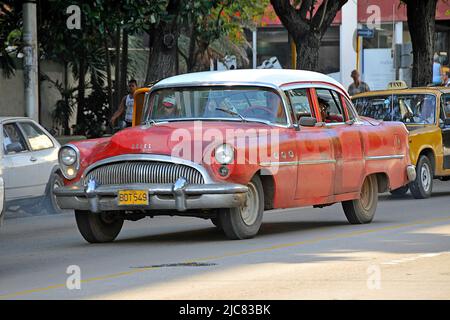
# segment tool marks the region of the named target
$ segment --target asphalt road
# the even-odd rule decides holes
[[[69,214],[8,219],[0,230],[0,299],[412,299],[450,299],[450,183],[436,182],[433,198],[425,200],[415,200],[408,194],[404,199],[393,199],[387,195],[382,195],[374,222],[368,225],[353,226],[348,224],[339,204],[323,209],[302,208],[267,212],[259,236],[246,241],[230,241],[214,228],[210,221],[192,218],[162,217],[127,223],[115,243],[91,245],[86,243],[78,232],[73,215]],[[73,289],[75,282],[78,269],[81,273],[81,289]]]

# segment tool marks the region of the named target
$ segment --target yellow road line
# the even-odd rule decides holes
[[[211,256],[193,260],[188,260],[182,263],[204,262],[206,261],[217,260],[232,257],[281,249],[293,247],[308,244],[312,244],[324,241],[334,240],[369,234],[377,232],[397,230],[403,228],[427,224],[431,224],[439,222],[446,222],[450,221],[450,217],[446,217],[444,218],[437,218],[425,220],[419,220],[414,222],[364,230],[349,232],[326,237],[319,237],[307,240],[270,246],[268,247],[240,251],[227,253],[215,256]],[[146,271],[158,269],[158,267],[147,267],[145,268],[139,268],[129,271],[122,272],[101,276],[81,280],[81,283],[87,283],[112,279],[130,275]],[[8,294],[0,294],[0,299],[9,299],[15,297],[58,289],[66,287],[66,284],[58,284],[50,286],[16,292]]]

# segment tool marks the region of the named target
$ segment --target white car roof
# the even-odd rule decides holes
[[[5,117],[0,117],[0,123],[2,123],[6,121],[19,120],[32,120],[31,118],[18,116],[3,116]]]
[[[236,69],[238,70],[215,71],[198,72],[179,75],[167,78],[160,81],[154,87],[165,86],[178,85],[190,83],[206,84],[211,83],[220,83],[224,82],[265,84],[279,87],[286,84],[296,82],[315,82],[328,83],[338,87],[345,93],[348,93],[343,86],[334,79],[326,75],[316,72],[300,70],[284,69]]]

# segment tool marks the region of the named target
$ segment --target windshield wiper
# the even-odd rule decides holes
[[[246,118],[244,118],[240,113],[227,109],[225,109],[217,107],[216,106],[215,110],[221,111],[229,114],[232,115],[238,116],[243,122],[247,122]]]
[[[146,121],[145,119],[144,125],[152,125],[157,124],[157,121],[156,121],[152,119],[147,119]]]

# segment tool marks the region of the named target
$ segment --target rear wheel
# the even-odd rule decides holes
[[[377,180],[375,175],[371,175],[366,178],[361,189],[361,194],[359,199],[347,201],[342,202],[342,206],[345,214],[349,223],[354,224],[361,224],[370,223],[373,219],[376,210],[378,199],[378,187]]]
[[[433,184],[434,170],[432,164],[430,160],[427,156],[421,156],[418,161],[416,170],[417,174],[415,181],[411,182],[409,186],[412,194],[416,199],[421,199],[428,198],[431,196]]]
[[[262,184],[259,176],[254,176],[247,186],[249,190],[247,194],[246,202],[243,207],[226,209],[220,209],[218,216],[222,228],[226,236],[231,239],[245,239],[254,237],[258,232],[262,223],[264,207],[264,197]]]
[[[390,191],[391,195],[395,197],[401,197],[405,195],[408,191],[409,190],[409,186],[407,185],[400,188],[393,190]]]
[[[124,219],[120,214],[121,213],[111,212],[94,213],[87,211],[82,211],[76,210],[75,215],[78,228],[81,234],[86,241],[90,243],[99,243],[110,242],[114,240],[120,232],[122,228]]]

